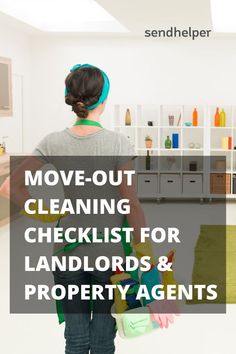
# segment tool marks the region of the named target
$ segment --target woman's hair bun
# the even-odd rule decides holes
[[[88,107],[96,103],[100,97],[104,81],[104,79],[100,70],[94,67],[88,67],[84,68],[81,68],[69,74],[66,79],[65,82],[68,94],[65,98],[65,103],[72,106],[72,110],[76,113],[79,118],[87,118],[89,112],[86,107]]]
[[[76,98],[71,94],[69,92],[65,99],[65,101],[67,104],[72,106],[72,111],[74,111],[78,117],[83,118],[87,118],[88,114],[88,111],[82,102],[78,101],[78,98]]]
[[[72,105],[72,111],[74,111],[77,115],[78,117],[83,118],[87,118],[88,116],[88,110],[84,105],[79,102],[78,102]]]

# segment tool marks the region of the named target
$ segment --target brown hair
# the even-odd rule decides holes
[[[92,67],[85,67],[76,70],[70,73],[66,78],[65,83],[67,91],[67,95],[65,98],[65,103],[72,106],[72,111],[74,111],[79,118],[87,118],[89,112],[87,108],[97,102],[101,94],[103,86],[104,80],[103,76],[101,72],[98,68]]]

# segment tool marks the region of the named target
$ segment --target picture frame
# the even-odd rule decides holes
[[[12,90],[12,67],[11,60],[10,58],[0,57],[0,117],[9,117],[13,115]]]

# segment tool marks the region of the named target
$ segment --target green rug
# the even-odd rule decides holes
[[[236,303],[236,225],[230,225],[226,226],[222,225],[201,225],[200,234],[195,248],[193,273],[192,274],[192,284],[217,284],[218,288],[217,287],[218,296],[217,300],[210,303],[226,303],[231,304]],[[201,303],[196,298],[190,303]]]

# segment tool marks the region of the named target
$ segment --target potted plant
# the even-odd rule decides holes
[[[145,138],[145,145],[147,149],[153,148],[152,147],[152,139],[148,134]]]

